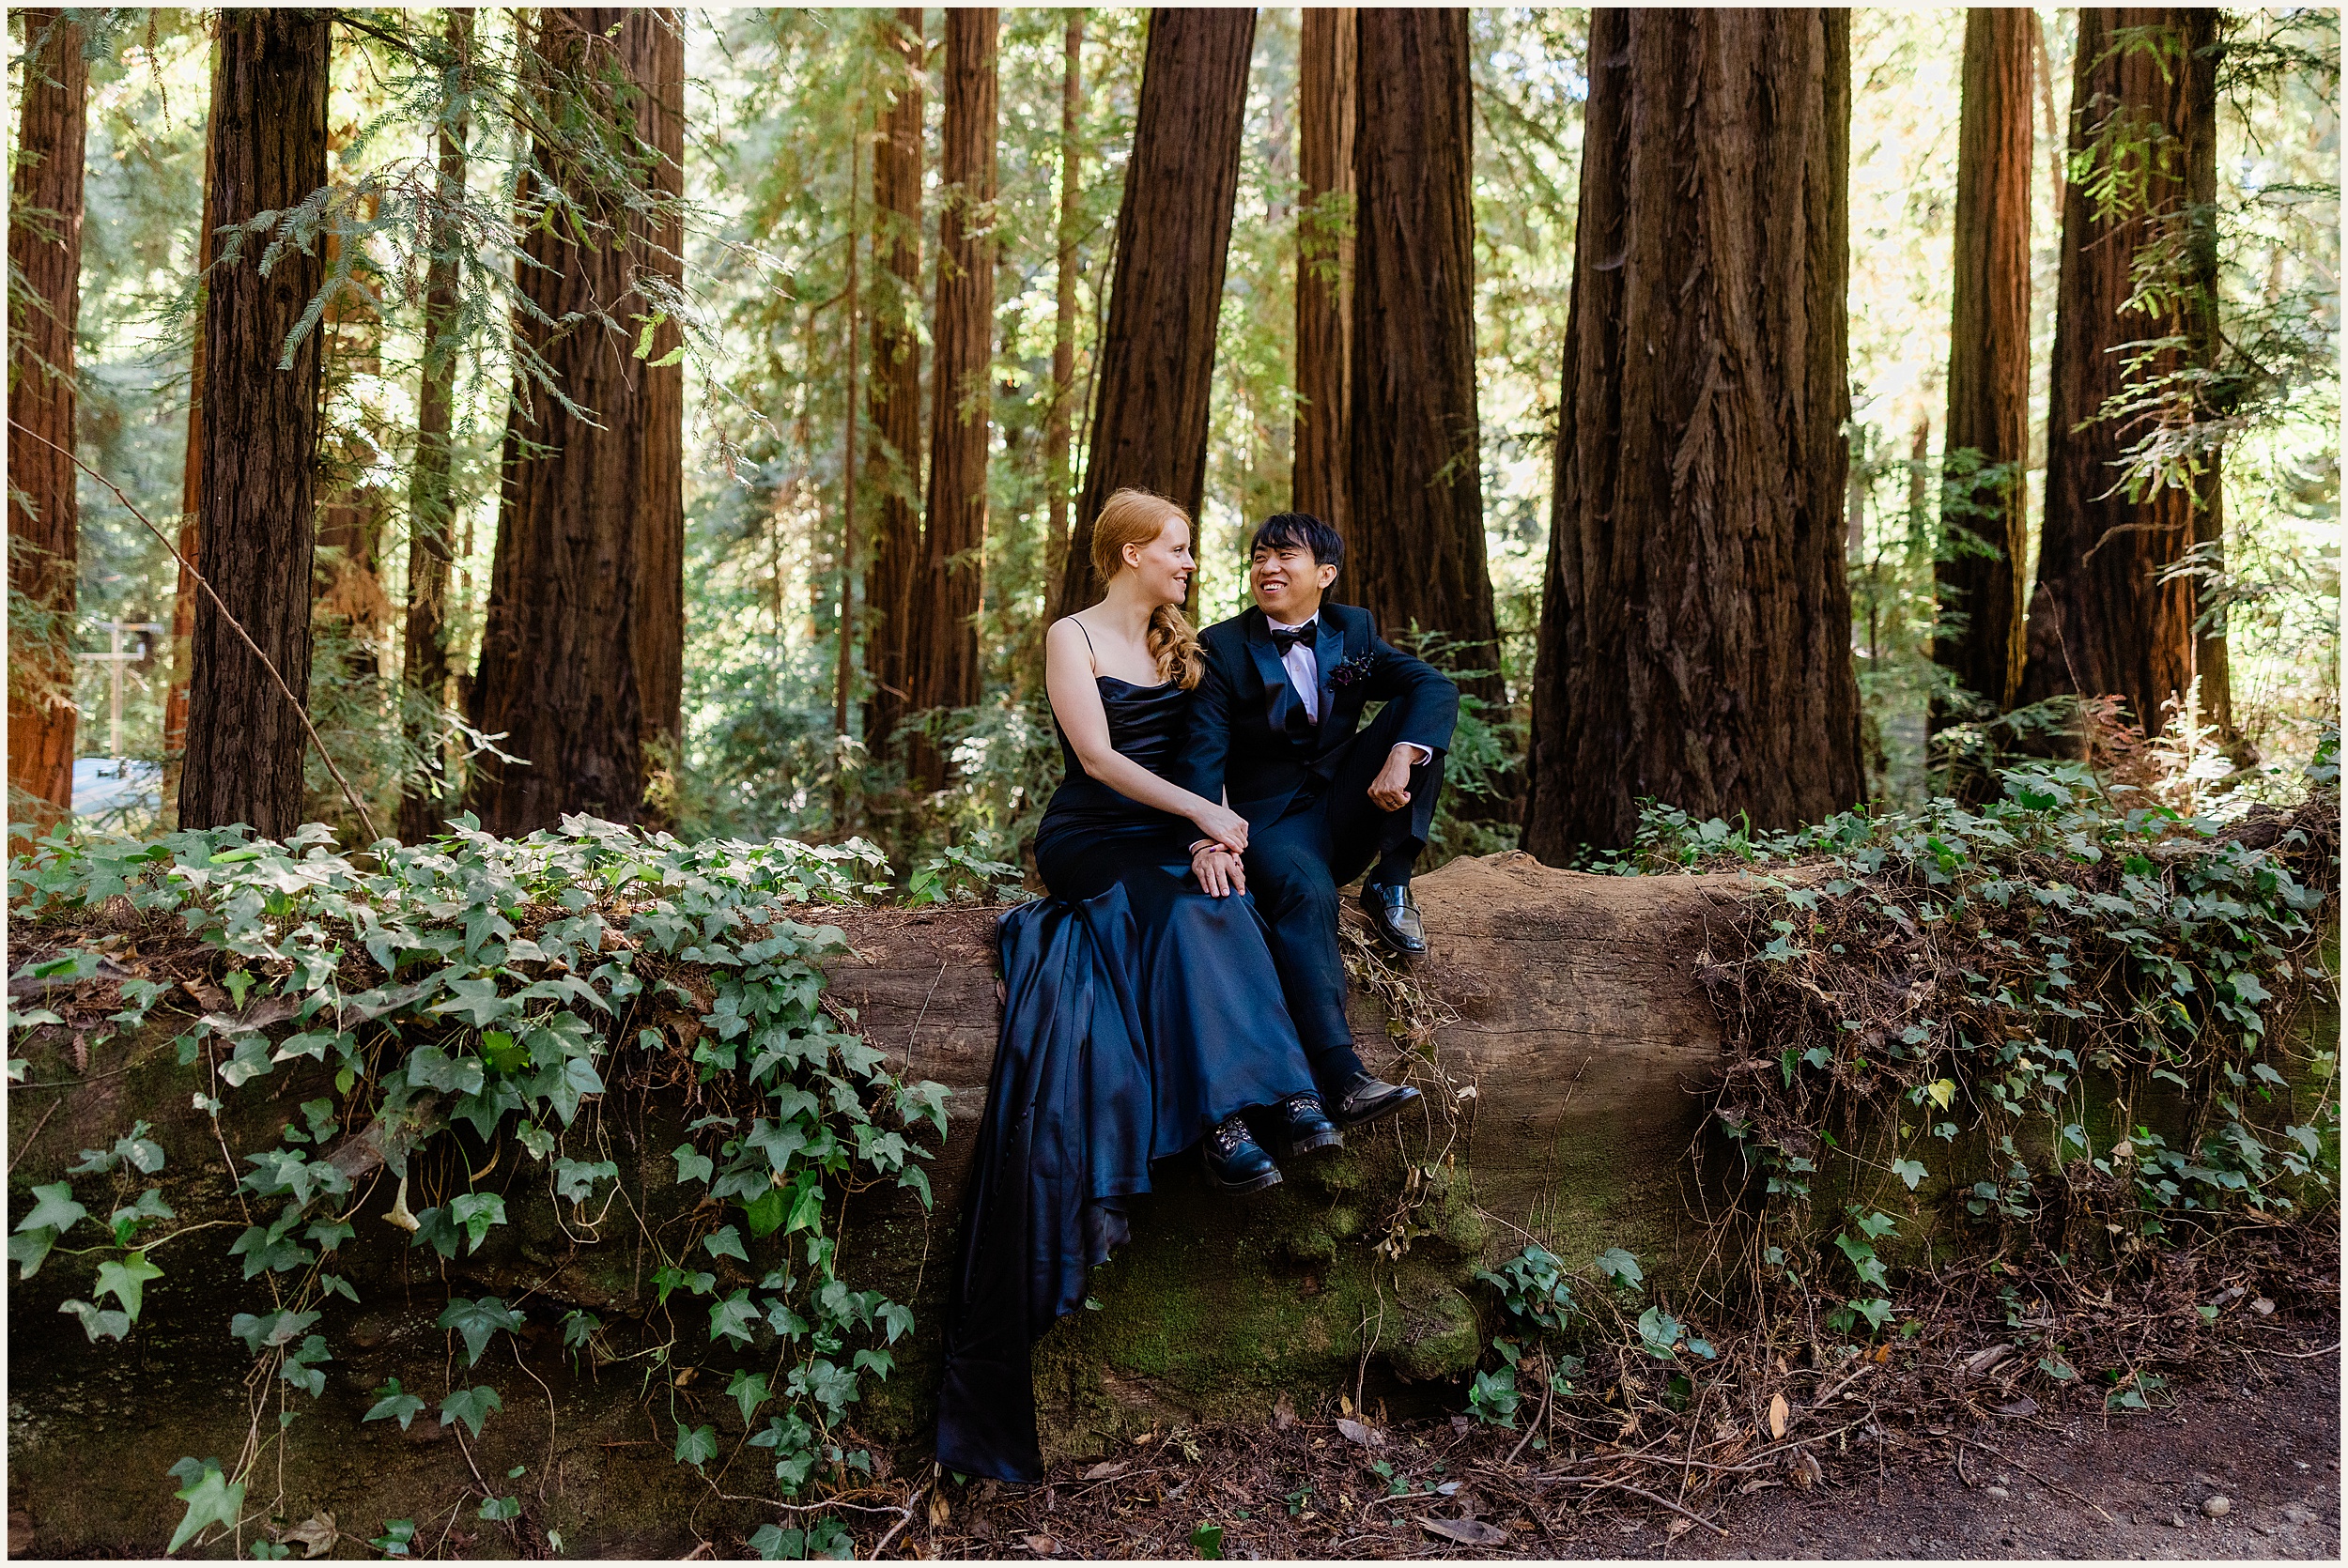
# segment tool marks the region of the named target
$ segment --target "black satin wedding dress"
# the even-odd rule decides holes
[[[1212,897],[1189,873],[1190,822],[1135,803],[1086,774],[1063,734],[1064,780],[1049,804],[1036,841],[1037,863],[1052,896],[1008,911],[998,928],[1005,996],[1001,1032],[969,1186],[950,1300],[936,1453],[947,1470],[1023,1483],[1042,1479],[1029,1350],[1048,1327],[1085,1299],[1087,1269],[1125,1238],[1124,1199],[1150,1191],[1149,1162],[1188,1150],[1228,1115],[1316,1088],[1271,960],[1264,924],[1248,896]],[[1164,776],[1185,730],[1189,694],[1172,684],[1145,687],[1104,675],[1096,678],[1117,751]]]

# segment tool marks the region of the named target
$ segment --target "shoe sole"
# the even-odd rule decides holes
[[[1209,1181],[1217,1191],[1225,1194],[1234,1196],[1249,1194],[1281,1183],[1283,1179],[1283,1173],[1276,1167],[1264,1174],[1244,1183],[1227,1183],[1209,1170]]]
[[[1333,1127],[1328,1132],[1287,1145],[1284,1157],[1290,1160],[1326,1148],[1342,1148],[1344,1141],[1342,1130]]]
[[[1398,1096],[1379,1108],[1360,1116],[1352,1118],[1336,1117],[1341,1129],[1351,1129],[1369,1125],[1398,1112],[1409,1104],[1420,1102],[1424,1098],[1422,1093],[1414,1092],[1404,1096]]]

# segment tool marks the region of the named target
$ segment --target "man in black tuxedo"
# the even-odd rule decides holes
[[[1346,977],[1338,942],[1338,886],[1367,873],[1361,899],[1382,941],[1403,956],[1425,952],[1424,930],[1408,887],[1413,867],[1429,835],[1460,701],[1456,685],[1435,669],[1383,643],[1367,610],[1322,601],[1341,568],[1345,544],[1333,528],[1310,515],[1290,512],[1270,516],[1251,542],[1250,586],[1257,607],[1199,633],[1207,669],[1195,693],[1190,736],[1173,772],[1174,781],[1241,814],[1250,825],[1243,876],[1268,925],[1290,1010],[1331,1114],[1342,1127],[1373,1120],[1417,1098],[1417,1090],[1387,1084],[1367,1073],[1354,1050],[1345,1009]],[[1195,873],[1209,886],[1232,878],[1228,853],[1203,839],[1193,846]],[[1385,705],[1366,729],[1361,711],[1373,699]]]

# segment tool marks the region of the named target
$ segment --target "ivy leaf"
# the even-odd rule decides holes
[[[474,1300],[453,1297],[437,1320],[437,1326],[457,1330],[468,1349],[468,1365],[476,1365],[497,1330],[518,1331],[524,1321],[519,1311],[506,1307],[500,1298],[490,1297]]]
[[[749,1291],[742,1288],[727,1299],[713,1305],[711,1310],[709,1337],[714,1341],[721,1337],[732,1339],[747,1346],[751,1343],[753,1327],[762,1315],[751,1303]]]
[[[737,1402],[746,1429],[756,1410],[769,1396],[769,1379],[767,1374],[736,1371],[728,1388],[728,1394]]]
[[[478,1030],[498,1022],[516,1009],[517,1002],[500,995],[495,979],[459,978],[451,981],[448,988],[454,994],[450,999],[434,1005],[429,1011],[462,1017]]]
[[[1596,1257],[1595,1266],[1600,1274],[1625,1288],[1638,1288],[1643,1283],[1644,1275],[1635,1256],[1627,1251],[1618,1247],[1609,1249]]]
[[[705,1424],[695,1428],[680,1427],[674,1453],[675,1462],[693,1465],[698,1468],[716,1456],[718,1447],[714,1426]]]
[[[714,1257],[730,1256],[748,1263],[749,1259],[736,1226],[728,1223],[703,1238],[703,1247]]]
[[[60,1304],[59,1313],[76,1315],[82,1324],[88,1339],[93,1345],[102,1339],[122,1340],[131,1329],[131,1318],[125,1313],[101,1309],[78,1299],[69,1299]]]
[[[678,1172],[678,1182],[696,1179],[707,1184],[714,1173],[714,1162],[710,1158],[696,1151],[690,1143],[680,1145],[673,1154]]]
[[[502,1410],[502,1399],[495,1389],[487,1386],[477,1386],[450,1392],[440,1407],[440,1422],[444,1427],[461,1420],[473,1437],[478,1438],[483,1423],[490,1413]]]
[[[186,1483],[174,1495],[188,1504],[187,1512],[166,1546],[166,1555],[174,1554],[206,1528],[216,1523],[233,1529],[240,1516],[244,1489],[242,1483],[230,1483],[221,1470],[218,1460],[208,1458],[199,1465],[193,1459],[184,1459],[173,1468],[172,1474],[182,1478]]]
[[[281,1310],[262,1316],[239,1313],[232,1320],[231,1334],[245,1343],[250,1353],[257,1357],[266,1349],[288,1344],[318,1319],[319,1314],[313,1312],[301,1313]]]
[[[34,1207],[14,1228],[18,1234],[46,1229],[61,1236],[87,1215],[87,1210],[73,1199],[70,1183],[61,1182],[31,1189],[37,1201]]]
[[[144,1282],[162,1277],[164,1271],[147,1260],[144,1251],[133,1251],[121,1260],[100,1263],[97,1272],[97,1293],[115,1295],[130,1321],[135,1322],[141,1313]]]
[[[56,1231],[46,1227],[32,1231],[21,1231],[9,1237],[6,1256],[20,1266],[20,1280],[31,1278],[38,1271],[56,1240]]]
[[[478,1057],[465,1056],[452,1059],[436,1046],[425,1045],[412,1051],[406,1063],[406,1076],[410,1084],[462,1097],[479,1094],[486,1082],[485,1066]],[[457,987],[465,986],[468,982],[460,980],[453,983]]]
[[[363,1422],[385,1419],[397,1419],[403,1431],[407,1430],[412,1419],[425,1408],[424,1400],[404,1391],[398,1378],[394,1376],[376,1391],[378,1398],[363,1418]]]
[[[554,1184],[558,1195],[576,1204],[587,1202],[592,1197],[595,1181],[618,1177],[618,1165],[612,1161],[586,1162],[559,1157],[555,1163]]]
[[[509,1521],[518,1516],[521,1511],[517,1497],[508,1496],[503,1498],[485,1500],[478,1511],[478,1517],[486,1521],[496,1522]]]
[[[1905,1159],[1895,1159],[1891,1163],[1891,1171],[1904,1181],[1908,1191],[1915,1191],[1929,1172],[1920,1161]]]
[[[1942,1078],[1927,1085],[1926,1092],[1938,1106],[1945,1112],[1952,1104],[1956,1087],[1953,1080]]]
[[[496,1193],[466,1193],[455,1199],[450,1206],[452,1220],[469,1235],[468,1253],[476,1251],[491,1227],[506,1223],[507,1219],[502,1197]]]

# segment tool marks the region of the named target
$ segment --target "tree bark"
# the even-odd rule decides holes
[[[74,336],[78,316],[88,70],[82,53],[83,29],[55,8],[23,12],[26,49],[8,239],[11,269],[28,285],[28,297],[9,289],[8,572],[10,587],[54,621],[40,638],[19,638],[11,651],[8,715],[8,821],[29,821],[39,834],[71,815],[76,722],[72,643],[77,607],[78,525]]]
[[[921,8],[902,8],[895,12],[894,31],[900,69],[875,146],[873,222],[876,287],[873,303],[872,367],[867,402],[874,437],[866,457],[870,482],[878,499],[866,580],[865,660],[871,690],[864,708],[864,736],[869,757],[881,762],[895,755],[894,733],[905,712],[914,681],[908,666],[912,583],[921,557],[921,393],[919,332],[922,219],[924,33]]]
[[[1645,796],[1707,817],[1749,812],[1755,826],[1784,827],[1853,805],[1862,791],[1844,542],[1849,19],[1837,9],[1599,10],[1591,14],[1593,61],[1563,380],[1552,533],[1536,676],[1525,848],[1554,865],[1583,845],[1628,845]]]
[[[915,679],[913,708],[923,710],[968,706],[978,700],[980,670],[977,631],[987,515],[987,459],[991,423],[997,101],[996,63],[997,10],[987,7],[947,9],[941,180],[947,189],[940,219],[932,384],[931,454],[923,557],[912,595],[910,660]],[[933,791],[944,783],[944,758],[931,746],[913,747],[913,770]]]
[[[372,446],[358,429],[322,431],[321,471],[333,481],[319,502],[317,528],[317,572],[313,581],[313,631],[339,625],[350,647],[345,672],[361,678],[378,673],[392,610],[380,579],[384,498],[364,472]],[[338,387],[354,378],[380,376],[382,316],[375,305],[344,289],[328,300],[322,317],[321,371],[330,402]],[[341,262],[343,237],[329,232],[323,238],[324,262],[330,275]],[[373,219],[378,204],[370,198],[363,217]],[[364,259],[355,264],[354,276],[364,276]],[[341,150],[330,141],[330,153]]]
[[[1996,712],[2009,708],[2019,686],[2023,662],[2024,568],[2028,546],[2023,477],[2029,454],[2029,407],[2034,12],[1979,7],[1968,11],[1962,73],[1950,363],[1941,505],[1943,542],[1934,571],[1941,628],[1932,654],[1964,690]],[[1935,730],[1966,715],[1964,708],[1935,700],[1929,720]]]
[[[1045,429],[1045,464],[1048,513],[1046,583],[1056,582],[1065,570],[1070,497],[1073,482],[1070,460],[1078,290],[1079,199],[1081,189],[1081,53],[1084,26],[1084,10],[1072,8],[1064,28],[1061,115],[1059,202],[1055,293],[1056,313],[1052,400]]]
[[[185,760],[178,792],[182,829],[246,822],[264,838],[284,838],[302,822],[305,734],[301,715],[221,612],[234,617],[294,695],[307,699],[322,333],[308,331],[281,369],[285,342],[324,281],[322,254],[292,248],[281,252],[265,278],[258,266],[267,238],[247,233],[210,278],[204,315],[203,474],[200,571],[212,589],[195,606]],[[208,183],[217,222],[224,227],[297,206],[327,183],[328,12],[232,8],[223,12],[211,96]]]
[[[647,362],[633,357],[634,316],[652,313],[634,274],[647,264],[645,238],[621,193],[596,184],[555,146],[536,145],[533,163],[557,183],[588,229],[592,244],[533,226],[519,284],[537,312],[516,311],[515,337],[542,357],[565,394],[590,417],[574,416],[533,380],[518,377],[505,435],[498,530],[474,698],[474,723],[523,764],[476,759],[465,799],[486,830],[509,837],[553,825],[567,812],[633,822],[645,817],[645,662],[650,543],[644,515],[651,487]],[[652,18],[622,8],[549,8],[534,13],[538,52],[558,72],[548,87],[554,117],[596,115],[633,128],[635,99],[618,100],[607,85],[618,72],[643,70]]]
[[[1300,205],[1295,343],[1295,387],[1297,405],[1290,505],[1348,532],[1347,484],[1352,296],[1355,271],[1354,146],[1358,115],[1358,29],[1355,8],[1305,8],[1302,13],[1299,132]]]
[[[203,481],[203,391],[205,377],[203,317],[209,300],[209,276],[214,254],[215,202],[209,171],[218,120],[208,114],[206,142],[206,177],[196,253],[198,282],[183,463],[181,513],[176,535],[178,561],[200,566]],[[170,665],[162,721],[163,773],[162,798],[176,803],[186,746],[188,695],[193,673],[195,612],[199,593],[193,573],[183,564],[178,569],[171,626]],[[219,45],[216,38],[211,50],[213,73],[218,69]]]
[[[2165,723],[2164,706],[2201,677],[2203,716],[2230,712],[2222,648],[2201,647],[2193,630],[2197,594],[2191,579],[2160,582],[2160,572],[2219,531],[2219,466],[2212,453],[2195,488],[2164,487],[2132,500],[2115,465],[2141,427],[2095,418],[2129,375],[2118,346],[2174,333],[2201,364],[2216,351],[2214,227],[2217,12],[2186,8],[2080,9],[2069,146],[2075,161],[2095,154],[2099,132],[2117,122],[2139,144],[2148,126],[2173,139],[2146,162],[2140,146],[2129,152],[2126,166],[2142,174],[2141,196],[2123,212],[2097,213],[2093,180],[2073,180],[2065,191],[2050,402],[2046,503],[2020,699],[2029,703],[2064,693],[2122,698],[2130,722],[2153,732]],[[2174,234],[2184,224],[2190,262],[2160,314],[2122,313],[2132,292],[2132,269],[2142,249]],[[2137,373],[2139,379],[2175,372],[2182,356],[2169,349]]]
[[[451,534],[456,506],[451,442],[457,348],[450,339],[458,308],[456,238],[447,211],[464,191],[470,132],[470,112],[462,109],[437,131],[437,199],[443,207],[435,223],[426,271],[424,325],[425,350],[419,389],[419,434],[409,489],[409,598],[405,629],[403,677],[411,705],[447,706],[451,670],[448,598],[453,561]],[[418,844],[440,828],[446,806],[440,792],[412,783],[402,797],[396,832],[403,842]],[[469,67],[472,54],[473,18],[470,9],[451,8],[446,21],[449,47]],[[436,729],[419,714],[408,715],[409,743],[419,749],[431,744]],[[470,70],[459,81],[469,90]]]
[[[684,363],[661,363],[682,345],[681,329],[672,315],[657,327],[641,373],[642,445],[638,471],[639,559],[633,628],[642,732],[649,766],[676,767],[682,738],[682,669],[685,612],[683,576],[685,525],[682,490]],[[648,183],[664,204],[659,216],[634,239],[640,274],[665,280],[670,293],[683,290],[683,177],[685,56],[681,13],[673,8],[630,9],[620,39],[629,77],[637,85],[635,133],[654,156]],[[666,825],[665,795],[656,795],[647,814]]]
[[[1352,314],[1349,473],[1351,591],[1391,638],[1415,628],[1460,639],[1468,664],[1493,672],[1462,684],[1496,713],[1506,707],[1482,518],[1474,314],[1471,110],[1467,12],[1457,8],[1364,8],[1358,13],[1360,123],[1354,145],[1359,219]]]
[[[1255,29],[1253,9],[1158,8],[1151,13],[1132,154],[1125,177],[1106,329],[1098,346],[1087,470],[1054,608],[1055,618],[1093,603],[1102,591],[1089,560],[1093,518],[1113,491],[1132,485],[1164,495],[1197,517],[1203,500],[1211,382],[1242,148],[1247,73]]]

